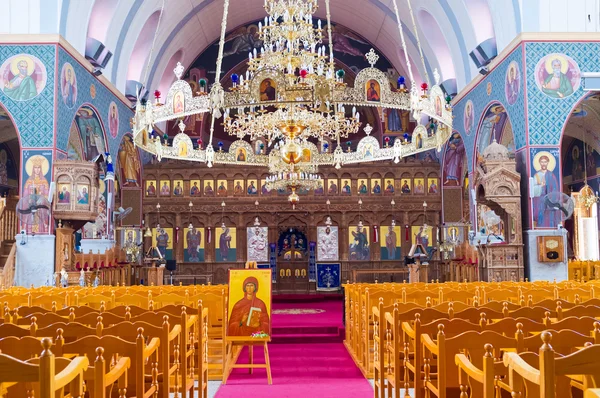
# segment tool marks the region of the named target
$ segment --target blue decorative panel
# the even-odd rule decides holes
[[[77,111],[82,105],[87,104],[95,109],[101,120],[107,141],[109,152],[115,157],[123,137],[127,132],[131,132],[130,120],[133,116],[133,111],[108,89],[91,73],[61,47],[59,47],[58,54],[59,88],[57,96],[58,116],[56,148],[62,150],[67,151],[69,135],[69,130]],[[74,100],[74,106],[69,107],[69,101],[65,100],[65,91],[63,87],[66,82],[64,68],[65,63],[71,64],[75,77],[77,94]],[[109,119],[109,111],[118,117]],[[113,108],[116,106],[116,111],[111,110],[111,103]],[[110,133],[116,130],[116,136]]]
[[[573,86],[574,93],[564,98],[554,98],[544,93],[538,86],[536,82],[536,67],[541,59],[550,54],[561,54],[572,59],[577,65],[581,72],[597,72],[600,68],[600,59],[597,55],[600,51],[600,43],[564,42],[528,42],[526,46],[527,90],[529,133],[529,145],[559,145],[562,129],[571,111],[575,105],[585,94],[581,84]]]
[[[341,269],[339,263],[316,263],[317,281],[317,291],[336,291],[340,289],[341,285]]]
[[[315,270],[316,258],[316,242],[309,242],[309,267],[308,265],[309,271],[309,282],[315,282],[316,280]]]
[[[513,129],[516,149],[526,146],[525,133],[524,87],[522,67],[523,61],[522,46],[518,46],[476,86],[454,106],[454,129],[461,134],[466,148],[468,169],[472,173],[473,161],[477,137],[483,115],[491,103],[500,103],[506,110]],[[518,79],[517,94],[511,96],[511,105],[507,99],[508,95],[506,94],[507,76],[511,64],[518,66],[515,77]],[[467,102],[472,103],[473,109],[472,118],[473,128],[467,133],[465,126],[465,120],[470,121],[465,116],[465,109]]]
[[[13,117],[20,135],[21,146],[25,148],[36,147],[53,147],[54,143],[53,129],[54,125],[54,113],[55,65],[56,45],[0,45],[0,65],[10,68],[10,64],[4,65],[11,57],[20,54],[31,56],[31,60],[39,60],[46,72],[38,71],[38,77],[44,80],[46,84],[39,84],[37,88],[38,92],[36,96],[21,95],[21,99],[29,96],[29,100],[18,100],[17,96],[9,91],[9,96],[0,88],[0,102]],[[4,85],[5,70],[1,78],[3,89]],[[29,71],[30,76],[33,71]]]

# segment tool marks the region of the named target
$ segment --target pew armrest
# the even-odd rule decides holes
[[[414,329],[411,325],[410,322],[402,322],[402,329],[406,335],[412,338],[415,338],[416,334]]]
[[[55,389],[57,390],[62,388],[70,383],[74,379],[78,376],[83,374],[89,366],[89,361],[87,357],[75,357],[71,362],[71,363],[55,376]]]
[[[110,385],[117,381],[121,376],[127,372],[130,367],[131,362],[129,357],[121,357],[113,368],[105,375],[105,379],[106,385]]]
[[[421,341],[425,349],[429,350],[432,354],[437,355],[439,355],[439,349],[436,343],[431,338],[428,334],[422,334],[421,337]]]
[[[584,394],[584,398],[596,398],[600,397],[600,389],[596,388],[594,389],[587,389]]]
[[[390,323],[393,324],[394,322],[393,314],[389,312],[386,312],[385,315],[385,320]]]
[[[511,369],[521,376],[524,379],[538,385],[540,384],[540,371],[527,363],[524,359],[520,357],[517,353],[508,352],[504,353],[503,360],[504,365],[511,370]]]
[[[481,384],[483,384],[484,380],[484,376],[483,371],[474,366],[465,354],[455,354],[455,363],[459,369],[463,371],[468,377]]]
[[[181,326],[180,324],[176,324],[169,333],[168,339],[169,341],[173,341],[176,338],[181,334]]]
[[[157,338],[152,338],[150,342],[144,349],[144,358],[147,358],[159,348],[160,344],[160,340]]]

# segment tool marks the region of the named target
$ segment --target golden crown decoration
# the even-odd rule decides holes
[[[203,162],[210,168],[214,164],[234,164],[269,168],[276,186],[287,184],[281,176],[296,176],[288,186],[305,186],[313,189],[318,179],[316,175],[319,166],[331,165],[339,168],[347,164],[387,160],[399,162],[400,158],[433,149],[440,150],[452,132],[452,109],[439,84],[440,77],[436,70],[434,86],[424,83],[418,88],[412,73],[396,2],[393,0],[410,80],[410,89],[405,88],[405,77],[399,77],[396,88],[392,87],[387,74],[374,66],[380,57],[372,48],[365,56],[370,66],[358,72],[351,87],[345,81],[345,71],[335,69],[329,0],[325,0],[327,18],[323,29],[321,20],[314,21],[313,15],[318,7],[317,0],[265,0],[266,17],[258,25],[262,47],[249,52],[247,69],[244,75],[231,74],[232,87],[226,91],[218,80],[210,87],[201,87],[201,95],[194,95],[191,84],[181,79],[185,69],[179,62],[174,70],[177,79],[170,88],[162,104],[159,99],[138,105],[133,121],[134,141],[140,148],[155,155],[159,161],[164,158]],[[377,138],[371,136],[372,126],[362,124],[357,110],[360,106],[409,111],[417,122],[417,127],[403,138],[382,146]],[[156,124],[204,113],[211,114],[210,136],[206,147],[195,148],[190,137],[184,131],[186,125],[179,121],[180,132],[171,140],[152,133]],[[218,119],[228,134],[237,138],[227,150],[213,148],[214,126]],[[221,70],[229,0],[225,1],[215,76],[221,76]],[[344,151],[341,141],[357,133],[362,128],[367,135],[358,142],[354,151],[348,146]],[[269,149],[257,155],[247,140],[263,139]],[[429,129],[420,123],[425,115],[432,121]],[[317,146],[315,142],[337,144],[334,150],[328,145]],[[242,157],[237,155],[241,149],[246,154]],[[324,35],[328,36],[328,45],[324,44]]]

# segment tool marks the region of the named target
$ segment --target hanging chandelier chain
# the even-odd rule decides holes
[[[431,86],[429,75],[427,71],[426,65],[421,44],[417,27],[414,14],[411,3],[411,0],[407,0],[408,7],[410,14],[416,39],[419,52],[423,68],[425,79],[428,85]]]
[[[229,0],[224,0],[223,13],[219,43],[219,47],[216,66],[215,81],[211,90],[211,94],[212,106],[218,108],[218,104],[222,98],[223,91],[220,82],[220,77],[222,66],[227,21],[229,2]],[[221,116],[219,109],[214,109],[211,116],[210,134],[209,139],[208,146],[211,146],[214,134],[215,119]]]
[[[216,72],[215,83],[220,82],[220,76],[221,72],[224,49],[226,31],[228,12],[229,0],[225,0],[224,3],[223,15],[222,19],[220,36],[219,45],[218,58],[217,56]]]
[[[330,0],[326,0],[325,2],[326,6],[326,12],[327,24],[328,36],[329,44],[330,62],[332,68],[334,64],[333,46],[332,33],[331,21],[330,4]]]
[[[412,71],[411,64],[408,54],[408,50],[406,44],[401,22],[400,15],[397,3],[397,0],[393,0],[394,8],[397,20],[397,23],[401,40],[403,50],[404,50],[405,61],[406,63],[411,83],[411,90],[415,90],[415,83],[414,76]]]
[[[147,80],[153,53],[154,51],[156,42],[164,11],[165,3],[166,0],[163,0],[162,3],[160,12],[157,24],[155,33],[150,50],[148,56],[148,60],[142,81],[142,87],[146,87],[148,83]]]

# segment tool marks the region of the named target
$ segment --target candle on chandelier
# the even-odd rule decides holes
[[[399,76],[397,82],[398,89],[404,89],[405,87],[405,77],[403,76]]]

